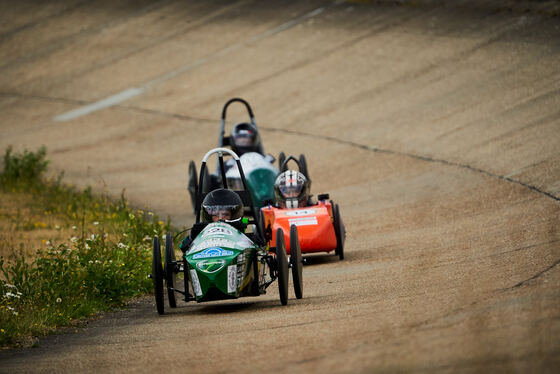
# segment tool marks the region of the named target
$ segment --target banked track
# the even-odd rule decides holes
[[[233,96],[245,97],[253,106],[268,152],[306,153],[312,176],[314,193],[328,192],[341,206],[348,233],[346,261],[325,257],[313,258],[304,270],[304,298],[281,308],[275,290],[260,298],[209,304],[184,304],[158,318],[151,298],[139,299],[127,311],[111,314],[73,333],[42,338],[38,348],[1,352],[1,372],[151,372],[165,368],[194,372],[375,372],[379,371],[456,372],[553,372],[559,364],[559,215],[560,135],[558,117],[560,70],[556,2],[404,2],[380,1],[369,4],[276,1],[205,2],[122,2],[116,3],[68,1],[49,6],[33,4],[34,13],[17,5],[3,5],[6,22],[0,32],[0,51],[4,59],[0,76],[1,146],[34,147],[46,143],[55,171],[64,169],[69,181],[119,195],[123,187],[134,205],[150,207],[184,225],[193,220],[185,189],[187,161],[198,160],[217,140],[217,117],[225,100]],[[64,122],[53,118],[145,85],[140,94]],[[244,111],[232,108],[231,117],[243,119]]]

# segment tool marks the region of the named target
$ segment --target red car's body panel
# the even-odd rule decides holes
[[[332,206],[330,202],[326,201],[319,201],[317,204],[305,207],[292,209],[282,209],[274,207],[263,207],[261,210],[264,217],[264,226],[267,232],[270,227],[272,234],[272,239],[269,243],[271,247],[276,247],[276,232],[278,228],[282,228],[285,237],[286,251],[290,253],[290,226],[294,223],[297,227],[299,240],[302,253],[328,252],[335,250],[337,246],[337,242],[332,215]]]

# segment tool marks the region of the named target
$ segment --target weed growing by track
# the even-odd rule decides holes
[[[17,214],[12,212],[4,213],[0,218],[10,222],[8,236],[14,236],[22,232],[26,235],[52,235],[60,239],[55,240],[44,237],[40,242],[42,248],[36,250],[32,256],[24,256],[25,241],[17,248],[11,248],[11,255],[0,258],[0,346],[6,346],[32,343],[33,337],[52,331],[58,327],[72,325],[79,319],[90,316],[100,311],[123,306],[131,297],[151,291],[151,282],[147,277],[151,268],[151,240],[154,235],[163,236],[170,224],[158,220],[157,215],[130,208],[123,196],[116,203],[105,197],[94,196],[89,188],[79,190],[61,183],[62,175],[54,179],[46,179],[44,175],[48,165],[45,148],[15,155],[9,147],[4,156],[4,168],[0,176],[0,192],[4,199],[18,200]]]

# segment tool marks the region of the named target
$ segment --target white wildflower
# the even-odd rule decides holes
[[[73,231],[74,230],[77,230],[77,227],[76,226],[72,226]]]
[[[90,249],[90,247],[88,243],[85,243],[85,247],[86,249]]]
[[[91,234],[91,238],[90,236],[91,240],[95,240],[96,238],[95,234]]]
[[[93,222],[93,225],[99,225],[99,223],[100,222],[97,221]]]
[[[76,237],[71,237],[70,241],[73,243],[77,242],[78,240],[78,238]]]
[[[126,247],[128,246],[123,243],[119,242],[117,246],[119,246],[117,247],[122,249],[124,248],[128,248]]]
[[[58,225],[56,225],[55,228],[56,230],[60,230],[61,227]]]
[[[51,246],[52,244],[50,240],[47,240],[46,243],[46,245]]]
[[[10,288],[18,288],[14,285],[10,284],[7,284],[6,282],[5,287]]]
[[[62,301],[62,300],[60,297],[56,299],[57,304],[58,303],[61,303]]]
[[[91,260],[90,259],[89,264],[93,264],[93,261]]]
[[[17,316],[18,314],[19,313],[15,311],[14,310],[13,315]]]

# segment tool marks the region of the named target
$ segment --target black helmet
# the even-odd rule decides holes
[[[231,146],[232,150],[240,156],[245,153],[252,152],[259,152],[259,137],[258,132],[255,126],[251,124],[246,122],[242,122],[235,125],[232,131],[231,136]]]
[[[292,170],[288,170],[278,175],[275,182],[274,186],[277,203],[280,208],[289,208],[287,209],[302,207],[306,206],[309,196],[309,184],[306,177],[300,172]]]
[[[243,214],[243,204],[239,196],[231,190],[221,188],[209,192],[203,200],[201,213],[202,213],[202,222],[214,222],[218,221],[233,222],[240,220]]]

